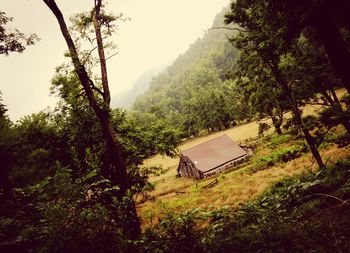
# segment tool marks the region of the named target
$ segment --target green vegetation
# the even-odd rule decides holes
[[[36,34],[34,34],[26,35],[18,30],[11,29],[9,23],[13,22],[13,17],[9,17],[6,13],[1,10],[0,11],[0,55],[4,54],[5,55],[16,52],[18,53],[22,53],[26,48],[28,46],[35,44],[38,40],[38,38]]]
[[[328,170],[304,173],[298,176],[285,179],[273,185],[271,189],[266,191],[255,200],[242,205],[233,211],[229,207],[224,207],[208,212],[197,208],[179,215],[172,212],[166,212],[166,216],[153,228],[146,231],[142,240],[140,247],[149,252],[291,252],[331,252],[335,251],[346,252],[350,250],[348,242],[349,230],[349,209],[350,179],[348,171],[350,160],[345,160],[337,163]],[[202,222],[208,222],[204,228],[195,225]]]
[[[6,106],[0,96],[0,252],[322,252],[350,252],[349,210],[350,184],[349,136],[350,132],[349,104],[350,78],[350,25],[348,1],[236,0],[216,16],[212,30],[196,42],[167,69],[152,79],[149,90],[136,101],[133,112],[112,108],[106,67],[109,54],[115,47],[110,37],[116,30],[117,22],[125,20],[122,14],[116,16],[106,11],[103,0],[95,0],[90,12],[77,14],[70,19],[71,25],[69,29],[62,13],[54,0],[43,0],[58,22],[69,51],[66,55],[71,61],[56,68],[50,91],[60,99],[54,111],[45,111],[27,116],[15,123],[8,118]],[[213,185],[213,177],[199,181],[176,177],[176,156],[179,150],[184,149],[223,133],[231,133],[235,140],[258,146],[257,150],[251,159],[219,175]],[[0,10],[0,55],[23,51],[27,45],[32,45],[37,38],[33,35],[27,36],[17,31],[9,34],[7,26],[13,20]],[[174,158],[166,164],[159,164],[159,154]],[[308,111],[311,105],[317,105],[315,113]],[[338,88],[342,88],[344,97],[340,99]],[[100,76],[93,75],[96,68],[100,71]],[[258,136],[253,144],[249,138]],[[156,156],[152,163],[146,159]],[[226,23],[225,32],[220,27]]]
[[[307,150],[301,139],[287,133],[282,135],[270,135],[261,139],[257,140],[259,148],[247,162],[229,169],[223,174],[217,176],[218,183],[213,188],[205,188],[215,179],[209,178],[204,180],[198,181],[175,177],[176,166],[170,168],[168,172],[163,175],[157,176],[152,176],[150,181],[154,183],[155,189],[148,194],[149,201],[140,203],[138,209],[145,225],[148,226],[153,223],[148,219],[148,214],[152,213],[152,217],[162,217],[163,204],[178,214],[185,210],[199,207],[208,210],[226,205],[236,207],[238,203],[243,203],[254,198],[270,187],[272,183],[274,183],[281,179],[316,169],[316,167],[310,159],[310,155],[306,154]],[[327,163],[332,163],[347,156],[346,145],[338,144],[338,139],[333,136],[321,150],[321,154],[328,158]],[[232,129],[232,133],[240,130]],[[245,128],[244,125],[237,128]],[[344,138],[339,134],[340,139]],[[165,161],[158,160],[160,163]]]
[[[262,157],[258,159],[254,160],[253,165],[254,170],[258,170],[263,169],[269,166],[272,166],[278,162],[286,162],[294,159],[301,156],[302,153],[305,152],[306,148],[304,145],[297,144],[292,146],[279,148],[275,150],[267,156]]]

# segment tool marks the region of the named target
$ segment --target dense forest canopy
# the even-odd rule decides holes
[[[171,65],[152,79],[148,90],[136,100],[132,110],[112,109],[107,65],[115,46],[110,36],[118,30],[116,23],[123,20],[125,16],[110,14],[104,0],[91,0],[91,10],[67,19],[55,0],[42,0],[58,24],[68,50],[65,55],[69,60],[56,68],[51,83],[51,93],[59,98],[56,108],[29,115],[16,122],[10,120],[3,99],[6,94],[0,94],[0,251],[7,252],[286,252],[311,252],[349,251],[349,199],[350,195],[349,156],[343,161],[335,161],[330,165],[322,150],[331,147],[345,153],[349,146],[350,122],[350,20],[347,14],[350,9],[349,1],[311,0],[304,1],[284,0],[236,0],[217,14],[211,28]],[[182,140],[226,129],[252,121],[259,121],[259,146],[269,146],[272,155],[242,165],[238,174],[249,177],[280,162],[288,162],[310,153],[318,168],[303,175],[285,179],[256,199],[238,206],[211,210],[185,210],[180,214],[172,212],[164,205],[165,217],[159,217],[156,225],[146,228],[142,227],[136,204],[138,199],[154,189],[156,184],[149,181],[150,176],[162,173],[162,167],[144,167],[144,160],[158,154],[176,157],[179,153],[177,149]],[[13,19],[0,10],[0,55],[20,53],[37,42],[37,35],[29,35],[7,28]],[[303,109],[308,105],[319,105],[318,113],[306,114]],[[265,138],[261,138],[271,126],[275,133]],[[194,182],[192,192],[203,191]],[[339,97],[339,89],[343,89],[344,97]]]

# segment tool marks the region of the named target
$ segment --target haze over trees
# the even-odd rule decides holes
[[[227,128],[235,124],[242,116],[241,108],[237,108],[233,107],[231,102],[235,97],[235,92],[232,88],[234,83],[229,79],[237,58],[237,53],[225,36],[225,32],[221,30],[211,30],[206,33],[203,38],[194,42],[184,54],[179,56],[170,67],[157,76],[153,78],[150,84],[150,88],[141,96],[136,101],[134,105],[134,109],[141,112],[153,113],[159,117],[163,118],[171,125],[183,132],[183,136],[197,136],[201,130],[205,130],[209,133],[221,129]],[[227,8],[224,8],[216,17],[213,23],[214,27],[222,26]]]
[[[149,84],[154,76],[158,75],[161,71],[165,69],[165,66],[158,66],[147,70],[140,75],[133,84],[132,88],[123,92],[114,94],[112,97],[112,107],[115,107],[129,109],[133,104],[136,98],[141,95],[149,88]]]
[[[91,1],[91,11],[77,14],[67,20],[55,0],[42,0],[57,21],[68,50],[66,54],[68,61],[57,67],[51,81],[51,93],[59,98],[56,108],[29,115],[14,123],[9,119],[3,99],[6,94],[0,94],[0,252],[259,252],[267,251],[280,252],[311,252],[350,251],[349,204],[350,193],[349,158],[329,164],[322,150],[333,148],[344,153],[349,146],[350,124],[350,52],[350,6],[348,1],[236,0],[216,15],[212,27],[169,67],[153,78],[144,94],[137,98],[131,110],[112,109],[109,85],[107,59],[115,54],[115,45],[110,36],[116,31],[116,23],[125,21],[122,14],[116,16],[108,11],[103,0]],[[318,166],[318,170],[281,181],[256,199],[221,209],[171,211],[164,205],[164,216],[159,217],[156,225],[144,229],[135,202],[155,188],[156,184],[149,181],[149,176],[164,172],[162,168],[144,166],[144,160],[158,154],[176,157],[180,141],[241,125],[253,121],[260,121],[260,135],[272,126],[275,133],[257,141],[262,148],[269,147],[271,154],[248,162],[240,167],[240,175],[251,176],[280,162],[285,163],[311,153]],[[38,40],[37,35],[26,35],[16,30],[8,30],[8,24],[13,20],[0,10],[0,56],[15,52],[20,53]],[[303,111],[307,105],[318,105],[318,113],[308,115]],[[208,191],[194,182],[193,192]],[[340,88],[346,96],[338,97]]]

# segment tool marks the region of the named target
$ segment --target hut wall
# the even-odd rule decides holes
[[[179,175],[182,177],[192,177],[197,178],[199,179],[204,177],[203,173],[197,169],[195,165],[188,157],[184,156],[183,155],[180,159],[180,161],[178,169]]]

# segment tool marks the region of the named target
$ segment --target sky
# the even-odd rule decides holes
[[[224,6],[228,4],[230,0],[108,0],[107,10],[117,14],[121,12],[131,20],[120,24],[116,40],[118,47],[119,53],[108,61],[108,70],[111,95],[131,89],[135,80],[145,71],[156,66],[170,63],[180,54],[185,52],[188,48],[198,37],[202,37],[207,29],[211,26],[215,16]],[[13,28],[17,28],[23,33],[35,33],[40,37],[40,41],[33,46],[29,47],[21,54],[0,55],[0,89],[2,93],[3,103],[7,106],[8,114],[13,121],[17,120],[26,115],[37,112],[49,107],[53,108],[57,100],[54,96],[50,96],[50,81],[53,77],[55,68],[65,61],[63,54],[67,48],[54,16],[41,0],[0,0],[0,10],[5,11],[8,16],[14,17],[14,21],[9,26]],[[75,13],[90,10],[93,4],[93,0],[56,0],[67,21],[69,17]]]

